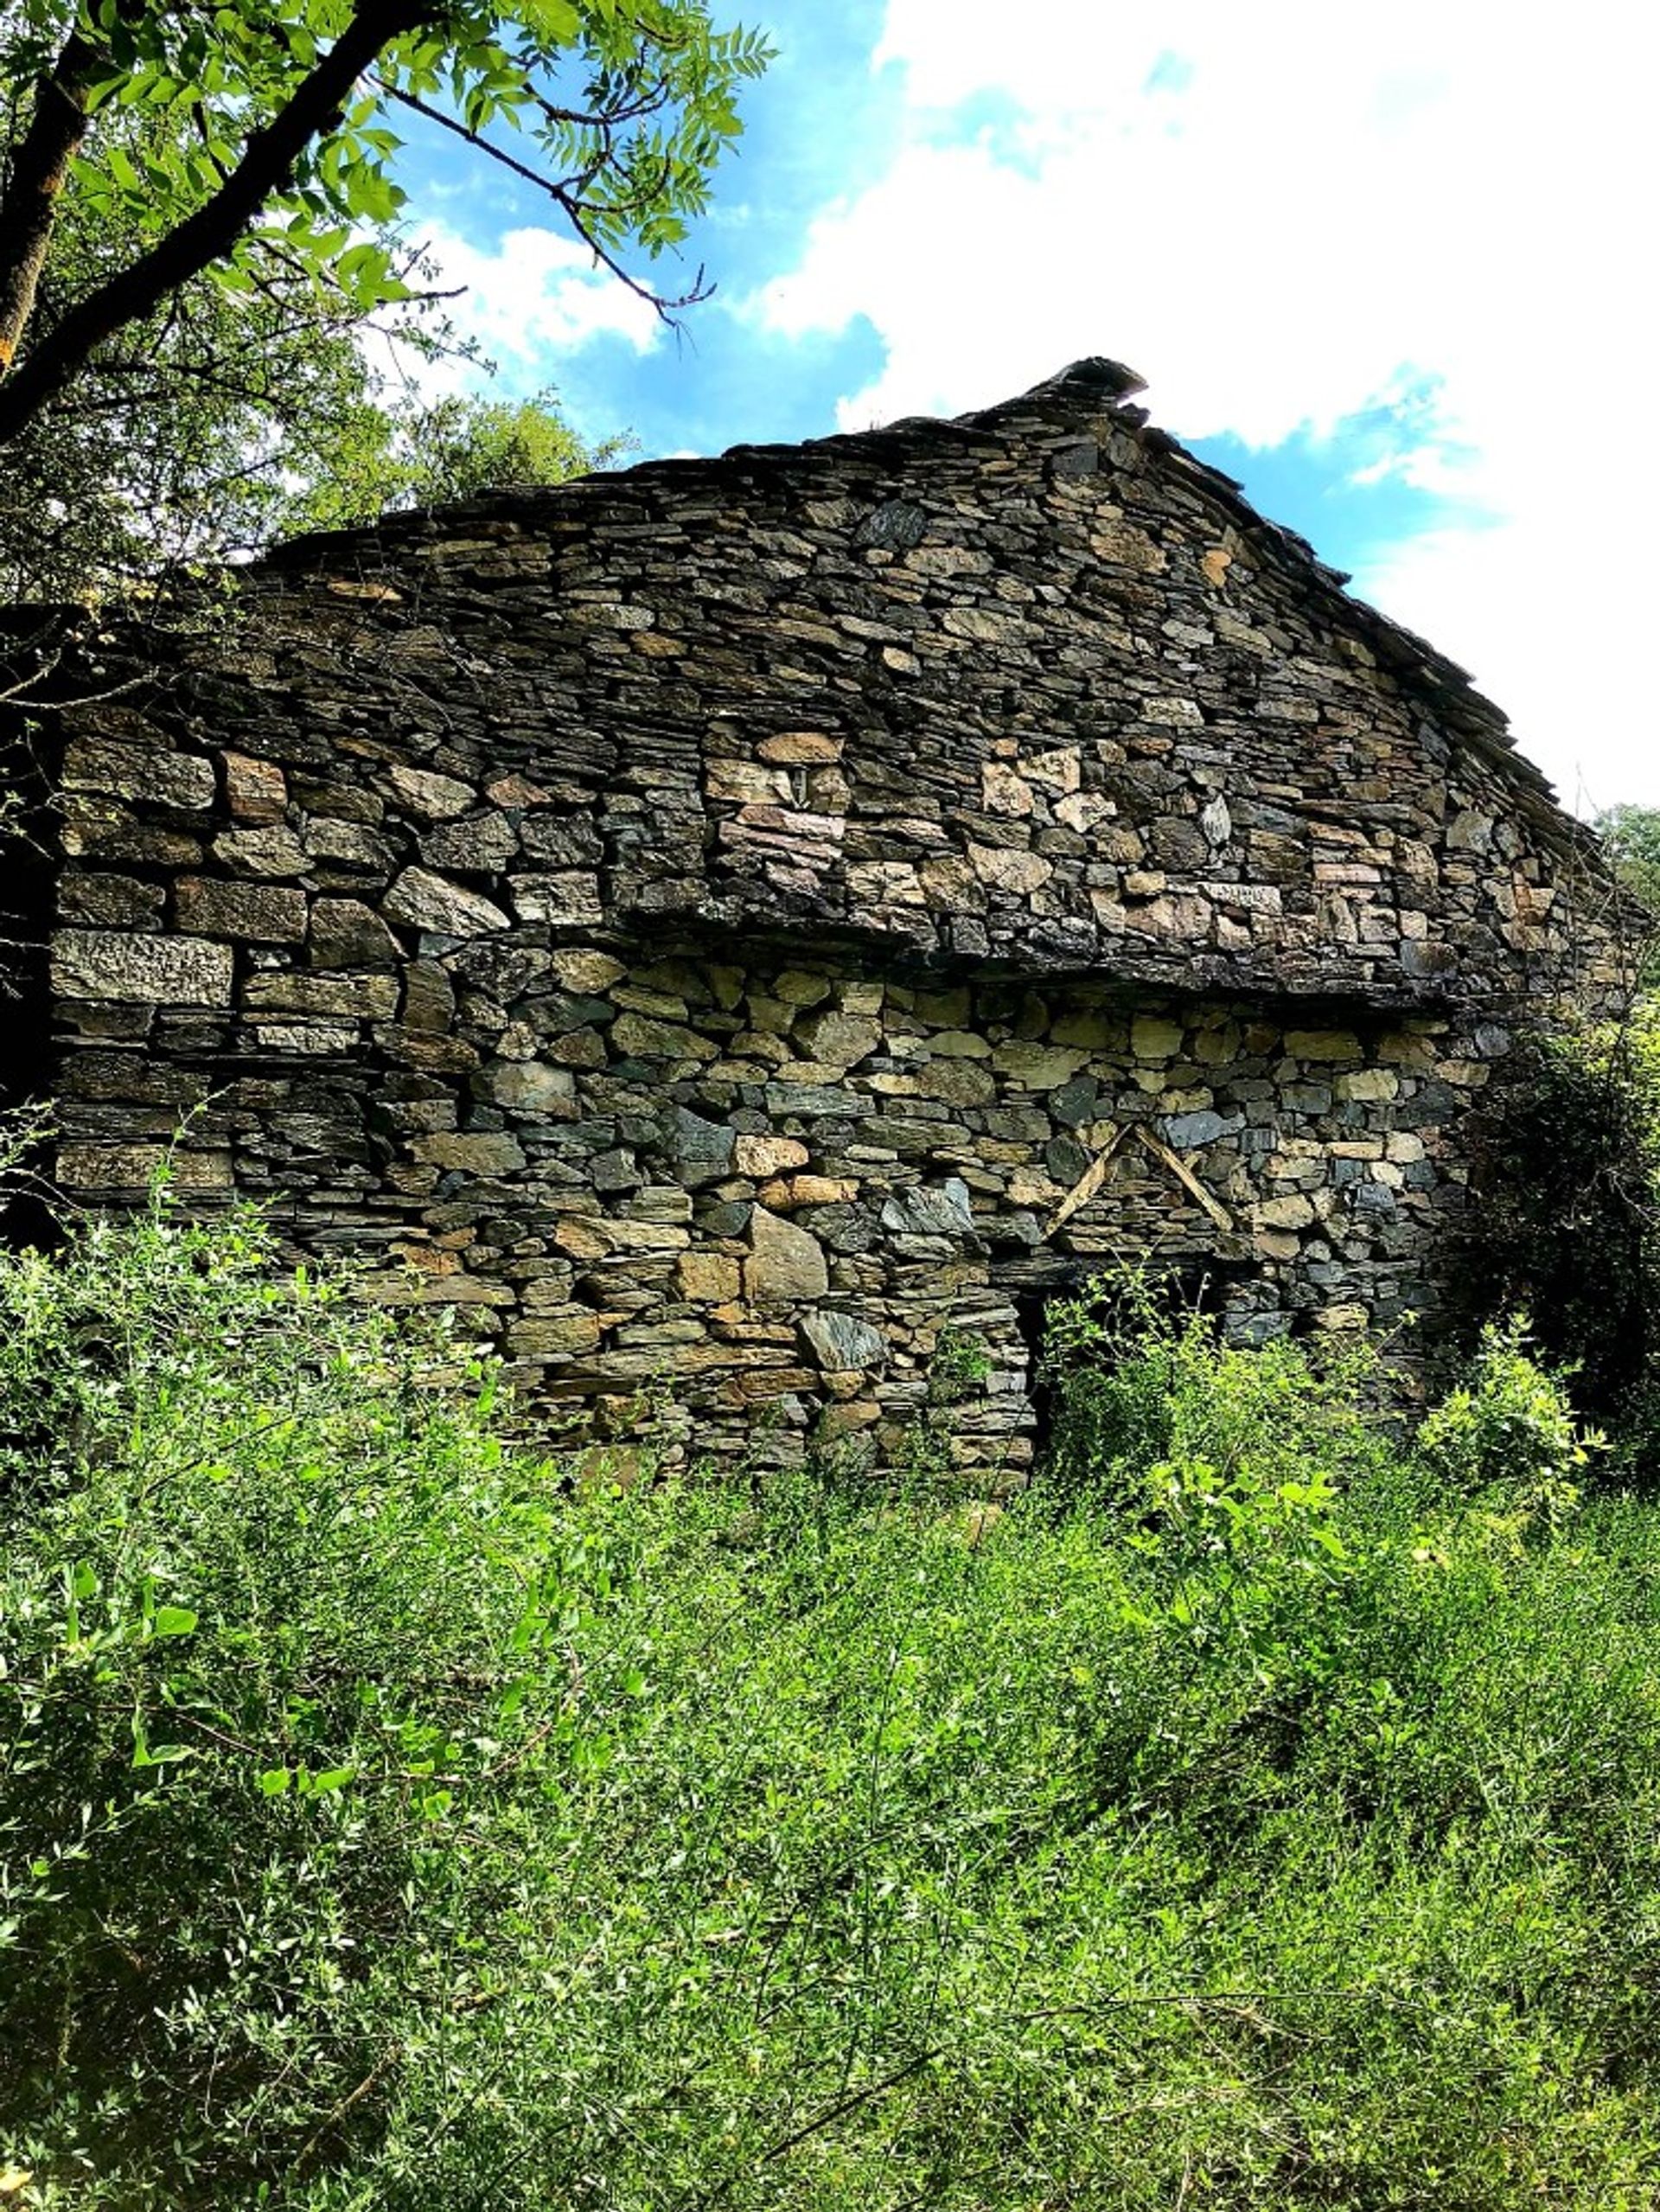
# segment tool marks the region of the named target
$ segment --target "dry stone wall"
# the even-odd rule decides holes
[[[1230,1327],[1387,1326],[1432,1303],[1434,1235],[1462,1189],[1461,1116],[1523,1019],[1619,990],[1618,913],[1595,853],[1458,671],[1384,622],[1127,406],[1127,373],[1097,362],[967,421],[645,469],[296,547],[245,579],[228,628],[169,643],[134,630],[92,642],[65,679],[111,695],[62,716],[52,992],[67,1191],[98,1203],[131,1200],[188,1109],[176,1173],[203,1201],[236,1189],[271,1199],[297,1247],[368,1254],[376,1295],[466,1307],[536,1391],[619,1429],[672,1384],[668,1423],[706,1449],[740,1449],[765,1408],[779,1449],[817,1421],[896,1449],[942,1326],[984,1343],[988,1372],[951,1428],[967,1458],[1018,1470],[1028,1448],[1032,1302],[1111,1256],[1165,1254],[1225,1279]]]

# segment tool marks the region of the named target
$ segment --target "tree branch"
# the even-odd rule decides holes
[[[441,0],[367,0],[269,124],[249,137],[239,163],[215,193],[145,253],[71,309],[0,386],[0,446],[16,438],[109,336],[153,311],[169,292],[227,254],[267,201],[289,185],[307,145],[332,125],[358,81],[386,45],[443,13]]]
[[[549,177],[498,147],[475,131],[429,103],[377,75],[374,81],[378,91],[444,128],[553,200],[596,259],[631,292],[651,306],[663,321],[674,327],[676,311],[707,299],[714,287],[706,284],[700,266],[690,289],[679,297],[667,297],[655,292],[620,262],[592,233],[579,194],[567,183]]]

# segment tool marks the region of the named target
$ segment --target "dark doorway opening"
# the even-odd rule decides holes
[[[1139,1278],[1082,1273],[1012,1286],[1009,1294],[1028,1362],[1028,1390],[1034,1412],[1034,1470],[1040,1471],[1053,1439],[1059,1410],[1059,1386],[1049,1363],[1050,1314],[1057,1302],[1088,1296],[1101,1321],[1106,1358],[1110,1361],[1114,1339],[1128,1340],[1146,1316],[1172,1320],[1194,1314],[1214,1315],[1223,1313],[1236,1287],[1255,1277],[1254,1263],[1198,1254],[1152,1269]]]

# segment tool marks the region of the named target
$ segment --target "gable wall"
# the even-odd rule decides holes
[[[1496,718],[1452,679],[1394,668],[1391,634],[1331,611],[1307,572],[1129,419],[1071,392],[971,425],[629,475],[293,552],[248,581],[233,628],[167,649],[137,632],[102,640],[80,681],[115,695],[66,717],[54,987],[67,1189],[93,1202],[130,1199],[187,1106],[178,1180],[200,1193],[284,1193],[296,1243],[377,1254],[382,1295],[463,1303],[544,1390],[620,1402],[654,1374],[676,1375],[709,1440],[735,1444],[757,1398],[891,1435],[943,1313],[994,1346],[981,1412],[952,1422],[970,1453],[1019,1459],[1029,1410],[1012,1296],[1123,1246],[1249,1263],[1231,1292],[1240,1327],[1277,1328],[1318,1308],[1341,1327],[1427,1304],[1435,1221],[1459,1193],[1460,1113],[1518,1013],[1611,987],[1617,964],[1592,851],[1502,751]],[[882,1359],[828,1383],[823,1312],[879,1327]],[[1116,1142],[1089,1203],[1057,1211]]]
[[[1583,980],[1587,912],[1603,893],[1593,851],[1504,743],[1502,719],[1449,671],[1318,583],[1312,565],[1130,421],[1071,396],[986,430],[950,426],[707,464],[662,464],[498,509],[297,551],[259,601],[251,667],[278,682],[275,719],[302,719],[366,764],[427,762],[480,792],[516,770],[567,817],[504,847],[498,824],[427,829],[421,853],[440,873],[546,879],[527,889],[556,923],[666,924],[687,918],[856,932],[915,950],[1165,981],[1429,1003],[1450,994],[1521,1002]]]

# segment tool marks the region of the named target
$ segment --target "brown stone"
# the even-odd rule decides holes
[[[756,749],[761,759],[770,764],[787,765],[804,765],[837,762],[841,758],[844,739],[819,732],[801,732],[782,733],[763,739]]]
[[[741,1289],[739,1262],[720,1254],[687,1251],[677,1261],[676,1277],[680,1296],[690,1303],[720,1305],[737,1298]]]
[[[507,1339],[509,1353],[515,1358],[559,1357],[590,1352],[599,1346],[603,1333],[598,1314],[584,1306],[571,1304],[514,1324],[508,1329]]]
[[[515,1173],[525,1166],[525,1156],[516,1139],[502,1132],[442,1133],[417,1140],[410,1148],[418,1161],[448,1169],[488,1176]]]
[[[242,993],[243,1003],[249,1007],[319,1014],[347,1020],[390,1020],[397,1011],[399,992],[396,977],[388,975],[342,975],[290,970],[252,975],[246,978]]]
[[[186,934],[271,943],[298,943],[305,937],[307,925],[307,902],[303,892],[269,884],[245,884],[209,878],[182,877],[176,885],[176,926]]]
[[[807,1147],[794,1138],[769,1136],[761,1137],[740,1135],[736,1138],[733,1165],[740,1175],[757,1180],[767,1179],[807,1165],[810,1155]]]
[[[225,780],[227,806],[233,818],[244,823],[271,823],[282,821],[288,800],[287,782],[282,769],[274,763],[228,750],[220,756]]]
[[[829,1285],[823,1249],[815,1238],[805,1231],[758,1205],[752,1210],[750,1228],[750,1254],[743,1267],[744,1296],[756,1304],[805,1302],[822,1296]]]

